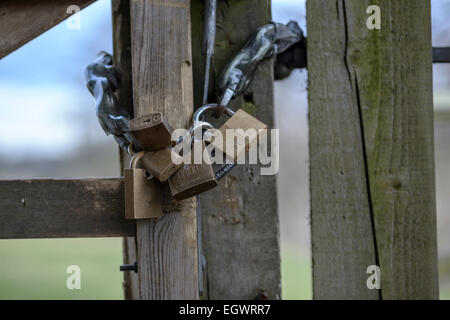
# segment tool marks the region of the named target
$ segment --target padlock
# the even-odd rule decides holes
[[[157,184],[158,182],[147,179],[145,170],[137,167],[137,165],[144,155],[144,152],[139,152],[134,155],[131,160],[129,169],[124,169],[125,217],[127,219],[141,219],[156,218],[162,215],[162,196],[161,189]]]
[[[213,171],[212,165],[207,163],[202,160],[202,164],[195,164],[193,161],[193,152],[191,152],[192,160],[190,164],[184,164],[183,167],[174,174],[168,179],[171,192],[173,198],[179,201],[200,194],[217,186],[218,184]],[[202,151],[202,155],[205,148],[205,145],[203,141],[196,141],[194,138],[193,144],[201,143]],[[207,123],[201,122],[200,129]]]
[[[142,159],[143,167],[153,175],[157,179],[162,182],[168,180],[176,171],[180,169],[183,165],[182,157],[180,156],[169,147],[156,151],[150,152],[146,152]]]
[[[145,151],[156,151],[175,144],[175,143],[171,138],[172,130],[166,119],[163,117],[162,113],[153,113],[151,114],[132,119],[129,124],[130,131]]]
[[[262,130],[269,128],[265,124],[260,121],[241,109],[235,112],[228,108],[225,108],[224,113],[231,117],[218,129],[222,135],[222,143],[218,143],[215,139],[211,142],[212,146],[218,151],[223,153],[229,161],[233,163],[249,151],[250,147],[257,143]],[[215,110],[219,106],[216,104],[208,104],[197,109],[194,115],[194,123],[201,121],[203,113],[210,110]],[[227,140],[226,133],[227,129],[239,130],[234,132],[235,138],[233,142],[234,148],[227,148],[226,144]],[[250,129],[255,130],[256,135],[245,135],[245,132]]]

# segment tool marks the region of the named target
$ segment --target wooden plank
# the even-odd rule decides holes
[[[187,128],[193,111],[190,6],[190,0],[167,0],[163,1],[130,1],[134,112],[136,117],[154,112],[162,112],[174,128]],[[140,299],[198,299],[196,212],[197,204],[194,197],[180,203],[178,209],[168,213],[157,220],[137,221],[137,246]]]
[[[81,9],[95,1],[93,0],[34,0],[19,1],[15,0],[5,0],[0,2],[0,59],[4,57],[70,16],[67,12],[67,8],[71,5],[78,5]]]
[[[0,180],[0,239],[37,238],[99,237],[130,237],[136,235],[135,221],[124,220],[124,197],[123,178],[94,178],[92,179],[43,179],[21,180]],[[182,203],[172,202],[163,204],[163,212],[181,211]]]
[[[206,257],[207,279],[205,290],[209,299],[253,299],[261,293],[269,299],[279,299],[281,295],[279,233],[279,227],[277,199],[276,176],[260,176],[258,165],[238,165],[228,176],[221,180],[217,188],[201,195],[200,200],[202,215],[202,228],[204,253]],[[251,0],[241,1],[219,1],[218,14],[218,27],[213,68],[213,84],[228,61],[244,44],[250,34],[260,26],[269,22],[271,13],[269,0]],[[231,106],[235,111],[245,104],[253,109],[254,116],[270,127],[274,126],[273,75],[273,61],[265,61],[259,66],[253,83],[245,95],[236,99]],[[202,1],[193,1],[193,38],[195,98],[197,108],[202,103],[203,75],[203,58],[201,54],[203,10]],[[218,91],[211,86],[210,95],[212,103],[217,100],[213,93]]]
[[[307,6],[308,18],[308,63],[309,93],[311,219],[313,270],[313,298],[318,299],[377,299],[379,293],[375,290],[369,291],[366,286],[366,270],[367,266],[376,264],[375,247],[372,231],[371,214],[367,189],[361,132],[356,96],[349,82],[347,66],[344,59],[346,44],[343,11],[343,2],[309,1]]]
[[[108,237],[131,236],[135,234],[135,222],[124,220],[124,206],[123,183],[122,179],[117,178],[105,179],[57,180],[48,179],[30,180],[12,180],[0,181],[0,239],[29,238],[56,238],[79,237]]]
[[[366,10],[371,1],[347,0],[335,2],[321,1],[307,1],[310,134],[311,208],[314,298],[341,298],[424,299],[438,298],[433,135],[431,27],[430,2],[415,0],[400,3],[386,0],[378,1],[382,14],[380,30],[370,30],[365,27],[368,16]],[[373,263],[381,267],[381,290],[368,290],[366,268]]]
[[[132,80],[131,59],[131,45],[130,22],[130,4],[129,0],[112,0],[112,7],[113,37],[114,61],[114,65],[120,69],[121,73],[121,84],[116,93],[120,104],[127,107],[130,114],[133,114]],[[124,281],[123,286],[126,300],[138,300],[140,296],[139,293],[139,278],[137,273],[133,272],[124,272]],[[136,237],[127,237],[123,239],[123,252],[124,264],[134,264],[137,260]],[[128,166],[130,159],[129,155],[118,147],[120,155],[120,175],[123,175],[123,169]]]

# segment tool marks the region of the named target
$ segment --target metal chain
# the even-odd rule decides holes
[[[219,100],[218,114],[222,113],[229,104],[233,98],[245,92],[253,80],[258,64],[264,59],[276,56],[281,57],[283,52],[290,48],[295,48],[300,44],[304,45],[305,39],[302,31],[296,22],[292,21],[286,25],[272,22],[259,28],[249,39],[242,49],[232,58],[223,71],[219,79],[219,88],[222,93]],[[99,123],[107,135],[112,135],[121,148],[128,152],[130,150],[135,152],[140,150],[139,144],[129,131],[129,123],[131,116],[125,106],[120,105],[115,93],[120,84],[120,71],[113,66],[113,60],[111,55],[105,52],[100,52],[98,58],[85,69],[85,77],[87,88],[95,99],[96,113]],[[213,54],[216,35],[216,21],[217,0],[205,0],[205,22],[204,37],[205,73],[203,100],[203,104],[207,104],[210,79],[211,62]],[[196,124],[194,123],[189,130],[193,130]],[[284,61],[291,66],[289,59]],[[210,124],[204,121],[205,125]]]
[[[119,104],[115,92],[120,84],[120,73],[118,69],[113,66],[113,59],[111,55],[102,51],[99,54],[96,60],[85,69],[85,79],[87,87],[95,100],[96,114],[99,122],[104,131],[108,135],[113,135],[116,141],[122,149],[128,152],[130,145],[139,146],[139,144],[129,131],[129,123],[131,116],[127,108]]]

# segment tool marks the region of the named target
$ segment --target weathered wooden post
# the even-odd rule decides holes
[[[130,2],[126,0],[112,0],[113,43],[114,57],[114,64],[120,69],[122,74],[121,85],[118,89],[117,96],[121,105],[128,106],[130,114],[133,114],[132,78],[131,57],[130,7]],[[134,300],[139,299],[139,279],[137,273],[133,272],[124,272],[124,286],[125,299],[130,300]],[[123,246],[124,264],[132,264],[137,261],[136,252],[136,237],[127,237],[123,239]],[[122,175],[124,167],[128,166],[130,158],[123,150],[119,148],[120,156],[120,175]]]
[[[138,116],[154,112],[163,112],[174,128],[188,127],[193,108],[192,70],[190,24],[190,4],[188,0],[169,0],[162,2],[132,1],[118,1],[114,3],[115,56],[120,67],[125,70],[129,69],[132,60],[132,78],[125,78],[133,83],[134,103],[134,115]],[[132,264],[137,257],[139,271],[137,275],[127,274],[125,286],[126,298],[135,299],[198,299],[196,228],[196,202],[194,198],[185,201],[173,208],[170,203],[166,203],[164,216],[156,221],[152,220],[137,221],[137,229],[136,242],[133,237],[125,239],[125,261]],[[127,48],[131,44],[131,61],[129,61]],[[125,92],[124,100],[131,101],[131,97]],[[127,29],[129,16],[130,26],[128,33]],[[131,43],[127,38],[130,33]]]
[[[281,295],[278,207],[277,199],[276,176],[260,176],[258,165],[243,165],[234,168],[232,172],[220,182],[217,188],[201,195],[200,200],[202,219],[203,248],[206,259],[206,297],[210,299],[249,299],[260,298],[279,299]],[[210,91],[211,102],[216,102],[217,89],[214,85],[226,63],[240,49],[251,34],[259,27],[269,22],[271,17],[271,0],[248,0],[242,1],[230,0],[218,2],[216,49],[213,64],[212,85]],[[234,110],[243,107],[270,127],[274,125],[273,76],[273,61],[267,60],[259,66],[254,80],[248,92],[242,97],[236,98],[231,106]],[[202,104],[204,71],[203,58],[201,53],[203,25],[203,0],[192,0],[194,83],[195,108]]]
[[[376,2],[381,10],[381,30],[370,30],[365,26],[369,16],[366,11],[371,2],[358,0],[316,0],[307,2],[310,148],[311,213],[314,298],[417,299],[434,299],[438,297],[433,127],[431,23],[430,2],[421,0],[401,1],[380,0]],[[366,270],[369,265],[378,265],[381,269],[381,290],[369,290],[366,284],[368,276]]]

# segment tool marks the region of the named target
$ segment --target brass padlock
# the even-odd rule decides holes
[[[222,134],[221,144],[214,139],[211,143],[216,150],[223,153],[230,162],[235,163],[241,156],[249,151],[250,147],[257,143],[262,130],[266,130],[268,126],[241,109],[235,112],[228,108],[225,108],[224,113],[231,117],[217,130]],[[219,106],[216,104],[209,104],[197,109],[194,115],[194,122],[200,122],[203,113],[209,110],[215,110]],[[232,141],[234,148],[227,148],[227,134],[226,136],[227,129],[234,129],[233,141]],[[246,135],[247,130],[253,129],[254,135]]]
[[[217,186],[218,184],[213,171],[212,165],[207,163],[202,160],[202,164],[196,164],[192,161],[194,160],[193,152],[191,152],[191,164],[184,164],[183,167],[174,174],[168,179],[171,192],[173,198],[179,201],[200,194]],[[194,144],[201,144],[202,155],[205,148],[205,145],[203,141],[194,141]]]
[[[156,151],[150,152],[146,152],[142,159],[143,166],[147,170],[157,179],[162,182],[168,180],[176,171],[180,169],[183,165],[182,157],[180,156],[169,147]]]
[[[172,131],[171,127],[161,113],[153,113],[151,114],[132,119],[129,124],[130,131],[145,151],[156,151],[175,144],[171,137]]]
[[[139,152],[134,155],[130,163],[130,169],[124,169],[125,209],[125,219],[141,219],[156,218],[162,215],[162,195],[161,190],[155,181],[148,180],[146,177],[146,171],[141,168],[137,168],[137,165],[144,155],[144,152]]]

